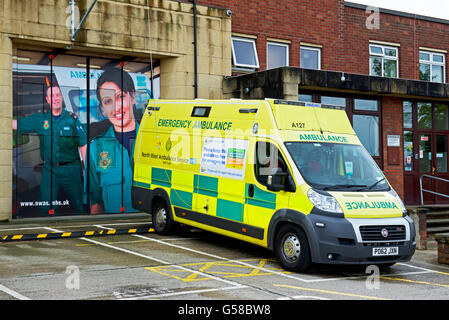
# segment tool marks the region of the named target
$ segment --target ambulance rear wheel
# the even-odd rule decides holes
[[[157,202],[153,208],[152,215],[152,219],[153,227],[156,233],[164,235],[170,234],[174,230],[175,223],[172,219],[165,203]]]
[[[277,257],[283,268],[289,271],[298,272],[304,271],[311,265],[310,251],[307,237],[301,228],[292,224],[288,224],[281,227],[275,238],[275,252]]]

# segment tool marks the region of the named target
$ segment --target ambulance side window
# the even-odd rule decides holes
[[[268,176],[276,172],[277,169],[280,168],[282,172],[287,172],[287,166],[285,161],[276,146],[268,142],[262,141],[256,143],[255,152],[255,175],[258,182],[265,186],[267,185]]]

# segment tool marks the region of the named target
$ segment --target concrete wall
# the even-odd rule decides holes
[[[49,52],[56,48],[73,50],[100,57],[102,53],[143,58],[150,62],[150,49],[154,58],[161,59],[161,98],[179,98],[189,99],[194,97],[193,5],[189,3],[165,0],[99,0],[85,22],[75,41],[70,41],[70,8],[68,0],[1,0],[0,5],[0,167],[0,220],[11,220],[12,188],[12,130],[11,126],[12,112],[12,59],[15,49],[25,46],[44,48]],[[198,39],[198,87],[199,98],[222,98],[222,77],[231,74],[231,18],[226,15],[226,10],[199,5],[197,9]],[[76,0],[82,18],[92,1]],[[149,15],[147,3],[150,8]]]

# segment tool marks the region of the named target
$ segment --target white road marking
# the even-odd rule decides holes
[[[23,300],[31,300],[31,299],[19,293],[2,285],[0,285],[0,291],[2,291],[7,294],[16,298],[16,299]]]
[[[314,296],[297,295],[297,296],[282,297],[277,299],[278,300],[301,300],[305,299],[310,300],[330,300],[332,299],[322,297]]]
[[[176,296],[190,294],[194,294],[210,292],[225,291],[239,289],[246,287],[247,286],[241,286],[239,287],[233,286],[229,287],[219,288],[213,289],[193,290],[189,291],[185,291],[170,293],[154,295],[143,296],[130,298],[123,298],[118,300],[129,300],[148,299],[153,299],[165,297]]]
[[[365,278],[369,276],[369,274],[365,275],[349,277],[342,277],[323,279],[306,279],[295,276],[256,266],[237,260],[230,259],[216,255],[193,249],[170,243],[160,240],[151,238],[141,235],[132,235],[136,237],[149,240],[166,245],[184,250],[211,257],[217,259],[227,261],[260,270],[266,272],[275,274],[279,276],[308,283],[323,282],[349,279]],[[402,275],[410,275],[428,273],[437,273],[438,271],[412,266],[423,271],[419,272],[406,272],[398,274],[391,274],[383,275],[381,276]],[[404,264],[403,265],[411,266],[412,265]]]
[[[198,274],[212,279],[218,281],[223,282],[229,285],[231,285],[235,288],[243,288],[247,287],[236,282],[224,279],[208,274],[198,271],[181,266],[172,264],[172,263],[163,260],[147,255],[115,246],[101,242],[91,239],[82,237],[79,239],[89,242],[112,249],[137,256],[145,259],[152,260],[164,265],[171,265],[176,268],[189,272]],[[49,230],[55,232],[64,232],[53,228],[46,227]]]

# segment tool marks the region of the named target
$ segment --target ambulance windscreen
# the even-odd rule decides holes
[[[385,191],[390,189],[388,184],[379,168],[372,158],[364,148],[358,145],[341,144],[333,143],[299,142],[286,142],[285,144],[296,165],[304,179],[309,185],[317,189],[333,191]]]

